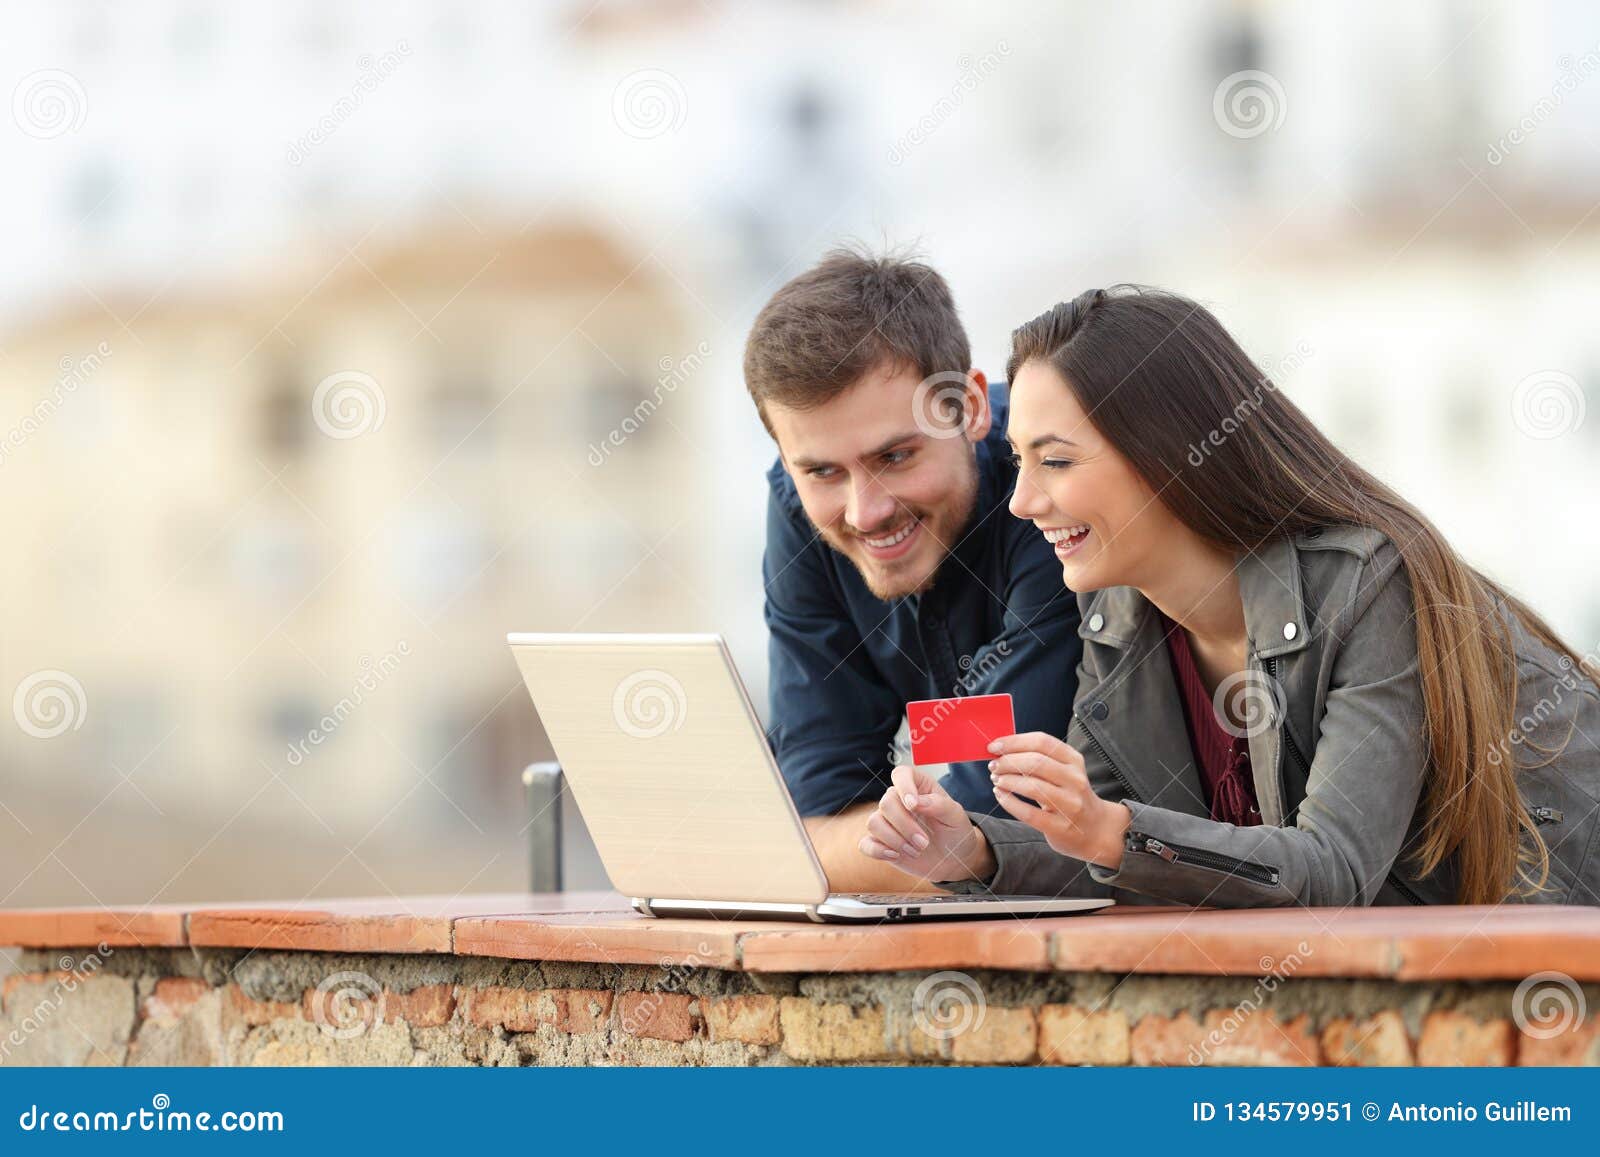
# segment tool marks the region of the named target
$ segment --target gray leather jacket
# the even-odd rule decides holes
[[[998,859],[993,879],[945,886],[993,893],[1110,896],[1122,902],[1241,907],[1292,905],[1327,906],[1454,902],[1456,880],[1449,860],[1425,880],[1414,876],[1408,854],[1419,838],[1418,808],[1426,767],[1422,698],[1410,586],[1396,548],[1380,532],[1339,525],[1275,540],[1243,558],[1237,568],[1248,633],[1247,675],[1239,690],[1262,709],[1247,738],[1262,826],[1240,827],[1209,820],[1184,720],[1183,709],[1154,607],[1133,587],[1110,588],[1079,596],[1085,648],[1067,741],[1083,753],[1091,783],[1100,796],[1124,802],[1133,814],[1121,866],[1116,872],[1059,855],[1032,829],[1014,820],[973,814]],[[1515,628],[1519,663],[1518,731],[1501,745],[1502,755],[1520,765],[1519,787],[1551,851],[1551,878],[1535,902],[1600,904],[1600,690],[1517,624]],[[1556,746],[1568,745],[1552,763],[1534,747]]]

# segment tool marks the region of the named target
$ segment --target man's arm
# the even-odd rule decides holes
[[[889,754],[904,706],[873,665],[827,567],[825,551],[807,522],[787,509],[775,486],[769,497],[766,548],[763,563],[766,620],[769,630],[769,739],[781,771],[834,891],[907,890],[910,876],[864,857],[858,848],[869,815],[889,786]]]
[[[867,831],[866,822],[878,807],[875,802],[854,805],[835,815],[810,817],[802,821],[827,875],[830,890],[837,892],[894,892],[929,893],[943,891],[929,881],[903,871],[888,862],[868,858],[858,848]]]

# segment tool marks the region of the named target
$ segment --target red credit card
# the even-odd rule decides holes
[[[986,695],[910,702],[906,707],[913,762],[918,766],[955,762],[990,759],[989,744],[996,739],[1016,734],[1011,694]]]

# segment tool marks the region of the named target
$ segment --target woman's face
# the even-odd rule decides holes
[[[1019,463],[1019,478],[1008,508],[1017,517],[1032,522],[1054,545],[1065,585],[1077,593],[1122,585],[1145,586],[1144,579],[1157,574],[1163,546],[1171,547],[1183,534],[1183,526],[1090,421],[1062,375],[1046,361],[1030,360],[1019,368],[1010,386],[1008,437]]]

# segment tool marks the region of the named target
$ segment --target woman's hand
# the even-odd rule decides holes
[[[1040,832],[1055,852],[1112,869],[1120,867],[1124,837],[1132,817],[1125,805],[1100,798],[1089,784],[1082,754],[1062,740],[1039,731],[1003,738],[992,743],[989,749],[996,757],[989,766],[997,800],[1011,816]]]
[[[867,823],[868,834],[859,842],[859,850],[868,857],[885,861],[906,872],[931,881],[986,879],[996,871],[993,856],[983,835],[968,817],[966,811],[928,773],[907,764],[894,768],[891,787]]]

